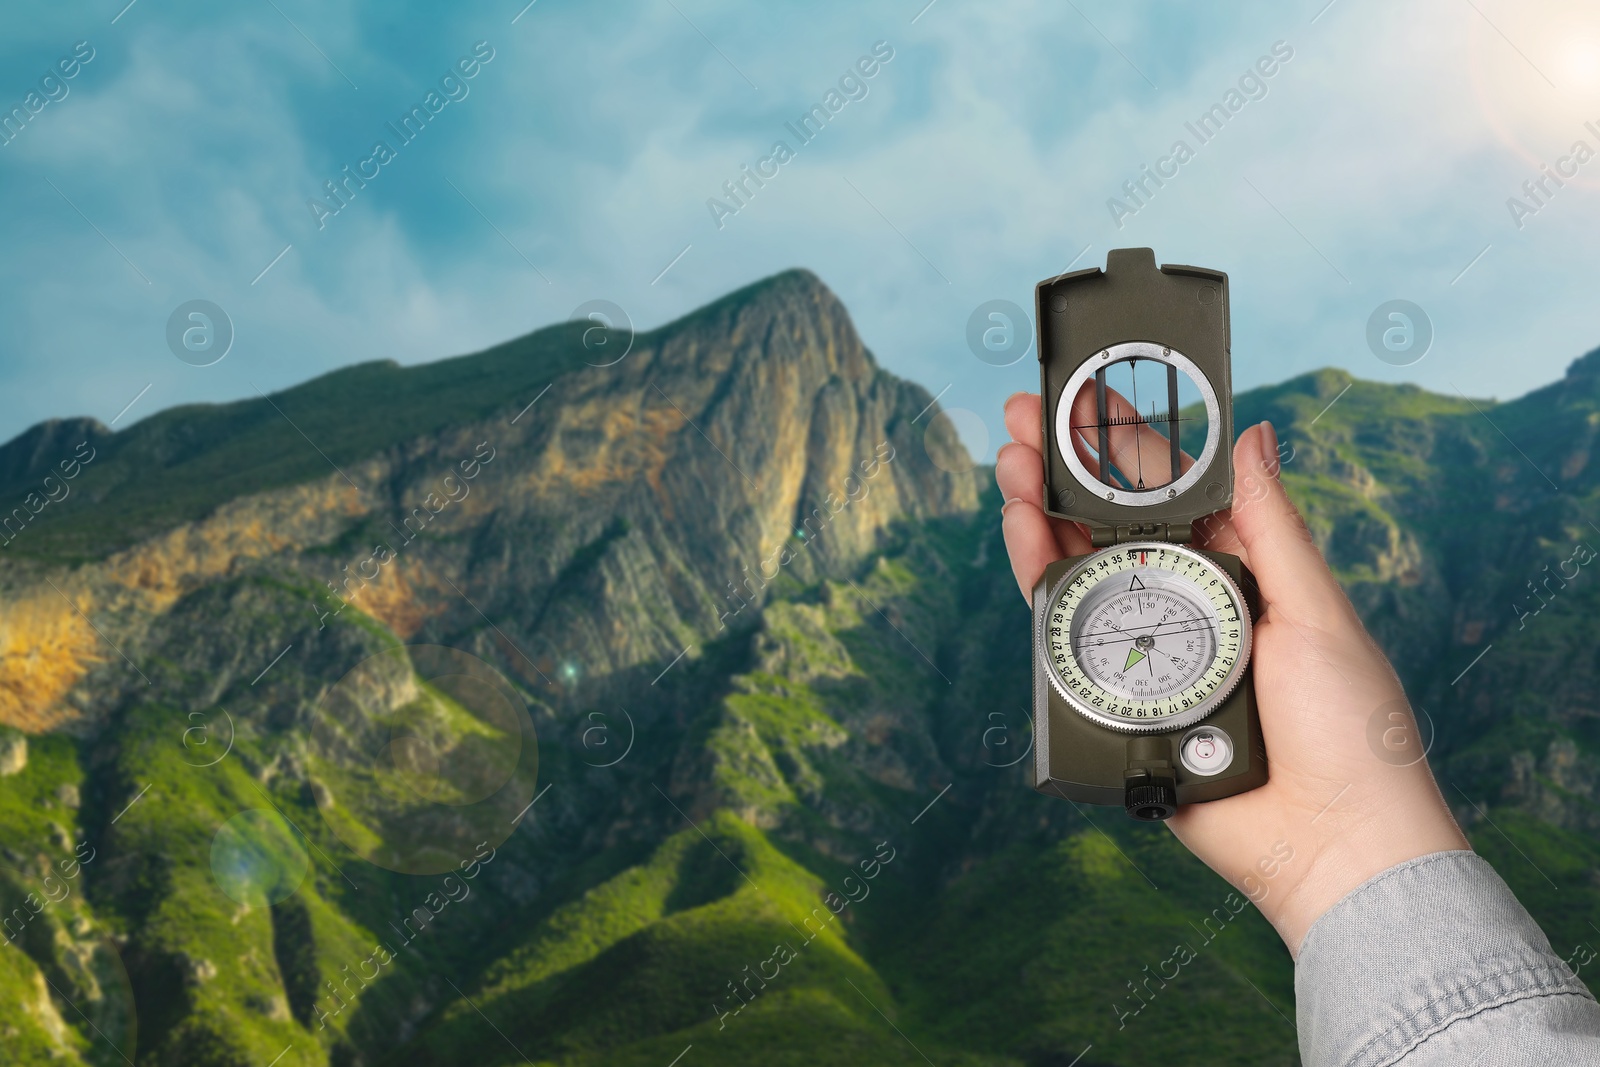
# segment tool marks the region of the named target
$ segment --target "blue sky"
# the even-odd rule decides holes
[[[88,414],[122,428],[163,407],[270,392],[348,363],[389,357],[409,364],[474,350],[565,318],[585,300],[612,300],[648,329],[773,271],[805,265],[842,296],[866,342],[889,368],[941,392],[974,449],[992,456],[1005,395],[1038,384],[1033,356],[1001,368],[975,358],[965,339],[971,311],[992,298],[1029,306],[1034,282],[1121,245],[1152,245],[1161,260],[1219,267],[1232,275],[1235,381],[1243,389],[1333,364],[1366,378],[1506,399],[1549,381],[1600,340],[1593,299],[1600,163],[1570,154],[1579,139],[1600,152],[1600,10],[1556,0],[1349,0],[1211,5],[1097,0],[735,4],[702,0],[467,2],[442,13],[423,5],[260,0],[236,4],[8,3],[0,14],[0,112],[19,106],[80,40],[95,52],[0,152],[0,440],[46,417]],[[169,315],[193,298],[224,307],[237,334],[227,358],[203,368],[176,359],[165,341]],[[1392,298],[1420,304],[1436,332],[1426,358],[1403,368],[1378,360],[1365,340],[1369,315]],[[894,53],[808,145],[785,130],[881,40]],[[408,145],[386,131],[482,40],[494,54]],[[396,154],[322,229],[306,202],[383,137]],[[720,228],[705,203],[782,138],[795,155]],[[1205,145],[1187,130],[1278,42],[1291,51]],[[1121,190],[1182,139],[1194,155],[1137,206]],[[1521,186],[1558,164],[1572,175],[1530,199]],[[1138,209],[1115,221],[1109,199]],[[1539,209],[1513,217],[1509,197]]]

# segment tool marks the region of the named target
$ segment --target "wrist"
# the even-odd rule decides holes
[[[1319,833],[1298,850],[1307,853],[1305,864],[1294,864],[1294,878],[1257,905],[1278,933],[1295,958],[1313,924],[1348,894],[1373,877],[1401,863],[1438,852],[1471,849],[1429,776],[1413,785],[1425,788],[1391,789],[1392,783],[1374,783],[1376,796],[1355,799],[1341,814],[1332,809],[1319,818]]]

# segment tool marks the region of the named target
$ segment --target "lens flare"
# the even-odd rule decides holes
[[[309,868],[309,858],[296,833],[277,812],[267,809],[247,809],[226,821],[213,838],[210,861],[213,877],[224,894],[237,903],[256,908],[269,906],[293,895],[299,888]]]

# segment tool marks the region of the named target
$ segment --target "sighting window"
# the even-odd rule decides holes
[[[1173,498],[1193,484],[1215,455],[1218,412],[1216,395],[1192,361],[1166,347],[1143,342],[1127,342],[1107,349],[1080,365],[1061,393],[1056,420],[1057,444],[1068,467],[1081,484],[1104,499],[1132,505],[1149,505]]]

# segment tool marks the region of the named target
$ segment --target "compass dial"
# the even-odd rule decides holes
[[[1198,551],[1164,543],[1131,543],[1089,555],[1052,589],[1042,620],[1041,648],[1053,685],[1076,710],[1104,726],[1135,732],[1176,729],[1200,720],[1217,707],[1236,687],[1250,656],[1251,623],[1240,592],[1226,572]]]

